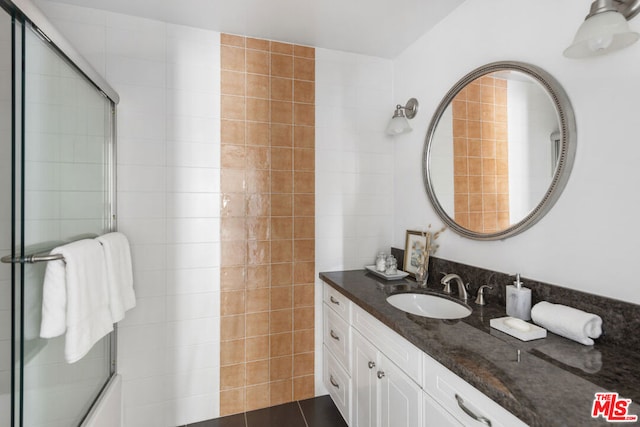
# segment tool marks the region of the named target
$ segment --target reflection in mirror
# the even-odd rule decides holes
[[[427,139],[425,178],[428,193],[438,212],[453,229],[466,236],[480,239],[503,238],[522,230],[537,220],[536,214],[544,207],[548,209],[555,199],[553,191],[558,181],[564,182],[571,166],[559,168],[568,158],[570,141],[574,133],[573,116],[570,112],[571,123],[567,126],[568,101],[561,105],[558,100],[558,92],[541,79],[540,69],[533,73],[518,63],[511,67],[502,62],[502,66],[491,63],[488,70],[471,73],[450,91],[441,104],[432,122]]]

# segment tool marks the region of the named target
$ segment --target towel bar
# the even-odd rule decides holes
[[[59,254],[50,254],[49,251],[53,250],[55,247],[85,239],[92,239],[98,237],[98,235],[94,233],[84,233],[72,237],[67,241],[61,241],[47,242],[29,247],[25,248],[34,251],[38,251],[38,252],[22,257],[12,257],[10,254],[0,258],[0,262],[3,263],[14,264],[48,262],[58,260],[65,260],[63,255]]]
[[[0,262],[5,263],[32,263],[45,262],[57,260],[64,260],[64,256],[60,254],[34,254],[21,257],[13,257],[9,255],[0,258]]]

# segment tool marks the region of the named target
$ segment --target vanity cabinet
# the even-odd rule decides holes
[[[526,425],[516,417],[368,313],[331,287],[324,284],[324,325],[324,382],[331,396],[348,424],[352,427],[434,427],[467,426],[518,427]]]

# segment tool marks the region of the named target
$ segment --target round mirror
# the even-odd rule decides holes
[[[575,119],[568,97],[557,81],[545,71],[527,64],[515,62],[497,62],[479,68],[466,75],[448,92],[438,107],[427,132],[423,162],[423,175],[428,196],[438,214],[455,232],[467,237],[480,240],[503,239],[521,232],[535,223],[552,207],[567,182],[575,155],[576,141]]]

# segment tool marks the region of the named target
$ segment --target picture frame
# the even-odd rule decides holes
[[[405,254],[404,257],[403,270],[414,278],[418,267],[418,261],[419,257],[426,249],[426,245],[427,241],[426,237],[422,232],[413,230],[406,230]]]

